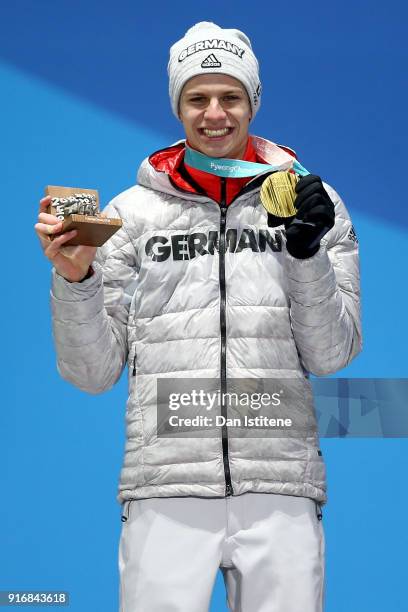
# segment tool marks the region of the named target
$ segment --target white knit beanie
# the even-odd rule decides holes
[[[243,84],[247,91],[251,106],[253,119],[260,106],[261,96],[261,87],[258,62],[253,52],[249,38],[241,31],[234,29],[224,29],[211,22],[201,22],[188,29],[185,36],[170,47],[170,57],[168,65],[169,85],[169,92],[172,109],[177,118],[180,95],[186,82],[193,77],[202,74],[222,73],[235,78]]]

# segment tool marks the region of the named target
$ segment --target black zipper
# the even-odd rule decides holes
[[[132,376],[136,376],[136,350],[133,358],[133,367]]]
[[[221,415],[227,418],[227,409],[223,399],[227,391],[226,362],[226,294],[225,271],[225,254],[226,232],[226,217],[227,213],[226,196],[226,179],[221,177],[220,227],[219,250],[219,273],[220,295],[220,320],[221,342],[220,366],[221,384]],[[228,454],[228,440],[227,425],[222,425],[222,444],[224,472],[226,486],[225,495],[229,496],[233,495]]]

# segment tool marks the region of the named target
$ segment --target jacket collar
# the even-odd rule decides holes
[[[142,186],[185,199],[194,201],[213,200],[205,189],[205,185],[194,176],[187,172],[183,162],[186,142],[185,140],[181,140],[170,146],[155,152],[143,161],[139,169],[137,177],[138,183]],[[247,148],[247,152],[251,161],[257,161],[261,163],[277,164],[291,157],[297,158],[295,152],[288,147],[277,144],[257,136],[251,136]],[[254,178],[246,180],[240,187],[238,195],[248,196],[251,191],[260,185],[258,179],[260,175]],[[243,179],[226,179],[230,182]],[[241,191],[244,186],[244,191]]]

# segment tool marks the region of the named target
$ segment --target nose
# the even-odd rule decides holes
[[[205,118],[209,120],[214,122],[219,121],[225,118],[226,114],[218,98],[214,97],[215,98],[211,98],[205,112]]]

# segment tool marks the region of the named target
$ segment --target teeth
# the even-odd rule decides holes
[[[206,136],[211,137],[218,137],[226,135],[229,131],[229,128],[225,128],[216,130],[212,130],[205,128],[204,127],[203,131]]]

